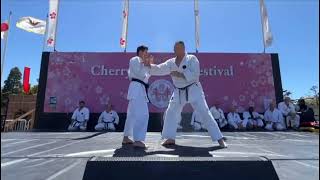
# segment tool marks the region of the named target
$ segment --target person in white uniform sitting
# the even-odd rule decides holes
[[[272,131],[275,130],[283,130],[286,128],[283,125],[283,116],[281,112],[276,108],[276,104],[277,103],[274,102],[270,103],[269,108],[265,113],[264,116],[266,124],[265,129],[268,130]]]
[[[119,123],[119,117],[117,113],[117,112],[112,109],[112,105],[110,103],[106,106],[106,110],[102,112],[100,116],[99,115],[98,123],[95,127],[96,132],[97,131],[108,130],[114,131],[116,130],[115,125],[118,125]]]
[[[226,126],[228,123],[226,118],[225,117],[223,110],[220,108],[218,103],[215,104],[215,105],[210,108],[210,111],[212,115],[217,122],[220,128],[222,128],[226,127]]]
[[[81,130],[82,131],[86,131],[87,125],[87,123],[89,119],[89,109],[85,107],[84,108],[85,104],[84,100],[79,102],[79,107],[75,110],[71,118],[71,123],[68,128],[69,131],[77,131]]]
[[[300,125],[300,117],[297,115],[295,107],[292,103],[290,97],[285,97],[284,101],[279,103],[278,106],[279,111],[280,111],[285,118],[286,124],[285,124],[289,130],[291,128],[295,129],[298,129]]]
[[[202,121],[201,115],[196,111],[195,110],[192,114],[191,123],[190,123],[191,125],[195,131],[202,131],[200,130],[205,129],[205,127]]]
[[[258,128],[262,128],[264,125],[263,120],[264,116],[260,114],[259,113],[254,111],[254,107],[250,106],[252,107],[249,107],[248,111],[244,112],[243,114],[243,118],[247,121],[248,121],[249,126],[253,128],[254,129]]]
[[[238,130],[238,129],[242,130],[246,129],[247,123],[248,122],[241,119],[239,114],[236,111],[236,107],[234,106],[233,105],[230,109],[230,111],[227,116],[229,127],[232,129]]]

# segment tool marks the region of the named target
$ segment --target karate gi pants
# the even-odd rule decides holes
[[[124,136],[132,136],[134,141],[144,141],[145,139],[148,125],[149,113],[148,109],[148,105],[145,99],[146,98],[135,98],[137,99],[133,99],[129,100],[129,102],[127,110],[127,117],[124,130]]]
[[[204,94],[200,83],[198,83],[193,85],[188,88],[188,102],[186,99],[186,90],[180,90],[176,88],[173,93],[172,97],[167,108],[162,133],[162,137],[165,139],[175,139],[176,135],[178,122],[183,108],[187,103],[190,103],[194,110],[200,113],[204,127],[207,129],[212,140],[215,141],[221,139],[223,136],[216,121],[214,119],[210,111],[206,102]]]

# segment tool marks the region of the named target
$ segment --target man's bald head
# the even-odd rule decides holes
[[[270,110],[274,110],[276,106],[276,102],[274,101],[272,101],[269,106]]]
[[[284,100],[285,103],[288,104],[291,102],[291,101],[290,97],[285,97]]]

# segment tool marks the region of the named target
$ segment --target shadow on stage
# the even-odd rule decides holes
[[[215,151],[220,149],[222,148],[218,146],[208,147],[198,147],[186,146],[176,145],[164,146],[167,148],[164,150],[155,150],[149,151],[142,148],[138,148],[134,147],[131,145],[123,145],[122,147],[115,150],[113,156],[114,157],[140,157],[156,155],[170,155],[182,157],[212,157],[212,154],[208,153],[211,151]]]

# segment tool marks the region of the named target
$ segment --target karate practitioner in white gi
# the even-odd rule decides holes
[[[285,97],[284,102],[280,102],[278,105],[278,109],[282,112],[282,114],[285,118],[287,128],[289,128],[298,129],[300,124],[300,118],[296,113],[295,107],[291,102],[291,101],[290,97]]]
[[[239,114],[236,112],[236,108],[237,107],[233,106],[230,108],[230,112],[227,115],[228,123],[230,128],[233,129],[238,130],[236,129],[245,130],[247,126],[248,120],[243,120],[241,119]]]
[[[116,130],[115,125],[119,124],[119,117],[116,111],[112,110],[112,105],[110,103],[106,106],[106,110],[102,112],[100,116],[99,115],[98,123],[95,127],[95,130],[100,131],[104,130],[108,130],[115,131]]]
[[[274,102],[270,103],[269,108],[265,113],[264,116],[266,123],[265,129],[268,130],[272,131],[275,130],[283,130],[286,128],[283,125],[283,116],[281,112],[276,108],[276,104],[277,103]]]
[[[178,124],[177,128],[178,130],[182,130],[183,128],[181,124],[182,118],[181,116],[179,122],[178,120]]]
[[[185,50],[185,44],[181,41],[175,42],[174,51],[176,57],[170,59],[159,65],[151,64],[151,69],[150,71],[151,75],[171,75],[172,80],[175,88],[167,109],[162,132],[162,138],[166,139],[163,143],[163,145],[174,145],[176,136],[178,121],[181,116],[182,109],[187,103],[191,104],[194,110],[200,113],[203,120],[204,124],[210,135],[213,141],[218,141],[221,147],[226,147],[223,136],[219,129],[218,125],[212,116],[207,105],[202,87],[199,81],[200,71],[200,67],[199,62],[196,56],[187,54]]]
[[[192,114],[191,122],[190,123],[194,130],[196,131],[200,131],[201,129],[205,129],[204,124],[202,121],[201,115],[197,112],[195,110]]]
[[[71,118],[71,123],[68,128],[69,131],[79,131],[77,130],[85,131],[87,127],[87,123],[89,119],[89,109],[85,107],[84,108],[85,104],[84,100],[79,102],[79,107],[75,110]]]
[[[212,115],[217,122],[220,128],[221,128],[225,127],[228,123],[225,117],[223,110],[220,108],[219,107],[217,102],[216,105],[210,108],[210,111]]]
[[[130,82],[127,98],[129,102],[127,110],[127,118],[125,124],[124,132],[124,136],[122,144],[132,144],[137,147],[146,148],[146,146],[144,142],[145,140],[148,124],[149,115],[148,106],[148,102],[149,102],[147,94],[148,84],[148,80],[150,76],[149,72],[150,68],[150,63],[147,62],[148,52],[148,48],[145,46],[139,46],[137,49],[137,56],[130,59],[129,66],[128,74]],[[133,137],[133,141],[129,138],[129,137]]]
[[[254,107],[249,107],[248,111],[245,111],[243,114],[243,118],[247,121],[250,126],[251,127],[255,129],[256,128],[262,128],[264,125],[263,120],[264,116],[260,114],[259,113],[254,111]]]
[[[180,115],[180,117],[177,123],[178,123],[177,128],[178,130],[182,130],[183,128],[181,125],[182,118]],[[165,119],[166,111],[165,111],[163,115],[163,121]]]

